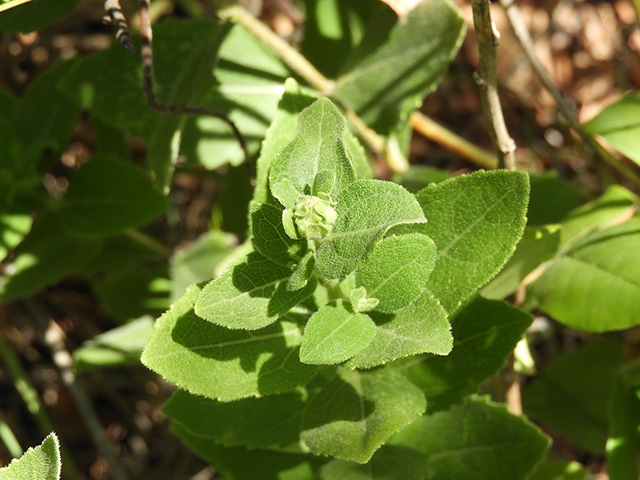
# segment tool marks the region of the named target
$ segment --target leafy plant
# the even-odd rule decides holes
[[[175,434],[203,459],[229,478],[242,479],[586,479],[589,472],[575,463],[546,456],[551,441],[529,418],[593,456],[605,456],[611,479],[637,478],[640,453],[637,361],[627,360],[622,340],[591,335],[638,326],[640,290],[639,225],[636,194],[620,185],[609,185],[603,194],[579,206],[578,195],[554,174],[538,175],[502,169],[454,175],[443,170],[407,165],[413,112],[444,78],[466,35],[460,9],[450,0],[423,0],[402,20],[379,0],[308,0],[301,56],[236,6],[220,8],[220,19],[168,19],[154,28],[155,78],[149,79],[139,60],[115,42],[109,49],[59,63],[39,75],[21,96],[0,88],[0,257],[4,258],[0,295],[2,303],[25,302],[27,311],[38,311],[34,295],[71,277],[82,278],[115,325],[74,350],[75,373],[141,363],[178,387],[163,408]],[[638,94],[631,94],[584,126],[635,160],[633,113]],[[187,233],[180,223],[182,178],[214,184],[218,196],[207,228]],[[0,12],[0,25],[6,32],[35,30],[66,14],[76,3],[35,1]],[[89,113],[83,124],[96,138],[86,165],[65,166],[63,188],[44,187],[42,179],[61,169],[59,159],[73,137],[81,109]],[[14,479],[18,468],[60,468],[55,434],[0,473]],[[538,334],[531,321],[541,314],[581,332],[577,349],[551,354],[559,324]],[[150,80],[162,104],[213,109],[220,115],[162,115],[144,99]],[[501,389],[522,384],[522,416],[504,407]],[[549,359],[534,365],[527,346],[539,346]],[[129,148],[132,143],[146,146],[146,164]],[[202,16],[192,2],[183,2],[194,18]],[[230,122],[237,127],[247,145],[239,145]],[[395,173],[392,177],[376,166],[383,160]],[[148,40],[132,36],[136,49]]]

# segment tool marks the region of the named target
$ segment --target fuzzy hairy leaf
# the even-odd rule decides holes
[[[356,285],[365,287],[369,297],[373,297],[379,300],[376,310],[390,313],[406,306],[413,302],[421,293],[428,278],[435,265],[436,251],[435,245],[430,238],[422,234],[416,233],[405,235],[388,237],[377,244],[362,266],[356,272]]]
[[[95,156],[77,172],[70,183],[68,192],[62,203],[61,218],[66,228],[72,233],[78,235],[103,235],[119,233],[129,228],[145,225],[168,209],[169,201],[154,185],[151,179],[138,167],[128,162],[104,156]]]
[[[382,133],[388,134],[410,110],[419,107],[424,96],[433,91],[446,72],[464,37],[465,29],[461,13],[455,4],[447,0],[432,0],[419,3],[409,16],[406,23],[395,25],[386,41],[337,79],[335,97],[343,104],[356,111],[367,124]]]
[[[376,326],[368,315],[361,313],[357,313],[350,309],[345,302],[338,300],[327,304],[311,316],[305,328],[300,351],[300,358],[303,363],[316,364],[337,364],[349,359],[368,345],[376,334]]]
[[[536,427],[521,417],[510,414],[504,406],[479,399],[475,399],[453,407],[449,410],[421,417],[390,440],[390,444],[414,449],[424,456],[425,466],[430,472],[429,478],[435,480],[493,480],[497,479],[524,480],[533,468],[544,456],[549,444],[548,438]]]
[[[427,283],[427,288],[437,297],[448,312],[453,312],[467,297],[497,274],[511,256],[524,231],[529,190],[528,175],[523,171],[478,171],[468,175],[463,175],[428,186],[415,195],[430,222],[409,227],[402,227],[398,231],[416,231],[426,234],[435,242],[437,249],[436,265]]]
[[[453,340],[446,312],[431,293],[425,290],[415,302],[391,314],[386,314],[375,311],[369,312],[369,316],[376,322],[376,332],[372,342],[345,364],[350,368],[369,368],[379,365],[404,357],[427,352],[439,355],[446,355],[451,351]]]
[[[594,233],[586,237],[556,257],[544,273],[529,289],[529,293],[538,303],[539,307],[558,321],[574,328],[595,332],[625,329],[640,323],[640,278],[640,219],[634,218],[617,226]]]
[[[391,226],[402,224],[426,222],[425,216],[413,195],[399,185],[385,181],[364,179],[353,182],[344,189],[337,200],[336,210],[338,217],[332,232],[326,236],[318,252],[317,259],[318,269],[328,278],[343,278],[356,269],[377,242]]]
[[[346,128],[346,122],[343,115],[331,101],[325,98],[321,98],[302,111],[298,117],[298,129],[294,138],[277,156],[272,164],[269,176],[271,192],[287,208],[295,208],[295,199],[291,200],[292,196],[289,190],[293,187],[299,196],[306,195],[316,195],[321,191],[336,199],[343,188],[355,180],[355,170],[346,150],[344,139]],[[316,179],[321,174],[326,176],[331,175],[331,181],[324,183],[320,191],[315,187]]]
[[[41,445],[34,448],[29,448],[20,459],[15,459],[6,467],[0,469],[0,480],[59,480],[61,472],[60,443],[56,435],[53,431],[50,435],[45,438]]]
[[[183,390],[178,390],[162,408],[163,413],[178,422],[192,434],[210,439],[219,445],[234,446],[244,445],[250,448],[271,447],[277,446],[286,447],[297,443],[303,411],[306,405],[306,400],[300,392],[269,396],[261,398],[249,398],[225,403],[200,396],[193,395]]]
[[[300,260],[305,253],[306,245],[305,241],[292,239],[284,230],[282,217],[283,209],[281,206],[268,203],[264,203],[255,206],[251,212],[251,219],[253,235],[252,240],[254,246],[256,250],[266,257],[283,266],[289,266],[292,262]]]
[[[420,391],[400,374],[392,370],[385,369],[368,372],[363,372],[338,369],[337,375],[311,399],[303,420],[303,429],[300,440],[316,455],[330,455],[340,459],[364,463],[368,461],[376,450],[393,434],[418,417],[424,412],[426,405],[424,397]]]
[[[451,319],[451,325],[454,342],[452,351],[445,357],[429,355],[418,358],[411,358],[398,364],[398,369],[416,385],[422,389],[428,399],[428,411],[433,412],[445,409],[459,401],[465,396],[478,390],[480,383],[495,374],[502,366],[532,320],[531,315],[500,301],[487,300],[477,297],[457,311]]]
[[[292,273],[291,269],[276,263],[254,251],[225,270],[222,274],[205,286],[195,305],[195,313],[202,318],[227,328],[255,330],[271,324],[313,293],[316,283],[313,279],[303,288],[293,292],[286,290],[287,282]]]
[[[342,460],[334,460],[322,466],[319,473],[319,480],[407,480],[425,480],[427,472],[424,465],[424,458],[417,452],[409,448],[385,445],[376,452],[370,461],[363,465]]]
[[[316,367],[302,364],[298,359],[298,348],[302,340],[301,319],[291,314],[281,319],[278,323],[258,331],[230,330],[203,320],[193,313],[193,307],[201,288],[194,285],[161,317],[156,321],[155,329],[142,355],[143,364],[168,380],[194,394],[224,401],[236,400],[247,397],[268,395],[285,392],[306,384],[316,374]]]

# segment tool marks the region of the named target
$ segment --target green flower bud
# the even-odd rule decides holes
[[[312,240],[321,240],[332,230],[337,218],[337,214],[334,208],[335,204],[329,195],[321,193],[317,196],[305,196],[300,198],[295,207],[291,213],[286,214],[289,222],[292,220],[300,236]]]
[[[379,303],[379,299],[372,297],[371,298],[367,297],[367,293],[365,287],[360,287],[353,289],[350,293],[350,299],[352,307],[355,312],[363,313],[374,309]]]

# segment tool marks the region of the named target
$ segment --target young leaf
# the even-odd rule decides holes
[[[575,244],[567,251],[557,257],[538,280],[530,287],[529,292],[541,309],[563,324],[586,331],[599,332],[624,329],[638,324],[640,320],[640,275],[640,219],[634,218],[627,222],[592,234]]]
[[[293,240],[285,231],[283,224],[283,210],[282,206],[269,203],[264,203],[255,206],[251,211],[251,219],[253,235],[252,240],[255,249],[264,256],[277,263],[284,266],[290,266],[293,262],[297,263],[305,253],[306,245],[306,241],[302,240]]]
[[[376,333],[376,326],[368,315],[361,313],[357,313],[347,307],[343,301],[337,300],[324,306],[311,316],[305,328],[300,351],[300,358],[303,363],[314,364],[337,364],[349,359],[368,345]]]
[[[6,467],[0,469],[0,480],[59,480],[61,472],[60,445],[56,434],[53,432],[45,438],[41,445],[34,448],[29,448],[20,459],[15,459]]]
[[[424,412],[426,405],[424,397],[420,391],[400,374],[393,370],[385,369],[363,372],[338,369],[336,377],[332,380],[310,400],[303,421],[302,442],[316,455],[330,455],[340,459],[366,463],[377,449],[393,434],[418,417]]]
[[[410,304],[420,295],[427,280],[435,265],[436,251],[435,245],[430,238],[422,234],[417,233],[405,235],[388,237],[377,244],[362,266],[356,272],[356,285],[365,287],[369,296],[379,299],[376,309],[383,312],[393,312]]]
[[[422,455],[414,450],[408,448],[385,445],[378,450],[367,464],[363,465],[342,460],[334,460],[322,466],[319,473],[319,480],[425,480],[426,469]]]
[[[597,116],[584,125],[586,131],[592,134],[599,135],[605,138],[610,144],[640,166],[640,125],[637,120],[640,116],[640,92],[636,91],[626,96],[619,101],[607,107]]]
[[[295,267],[291,276],[287,282],[286,287],[287,291],[296,291],[306,286],[311,279],[315,268],[315,252],[309,249],[305,255]]]
[[[207,438],[226,447],[244,445],[250,448],[285,447],[297,444],[303,411],[306,405],[306,400],[300,392],[288,393],[260,398],[251,398],[225,403],[190,394],[183,390],[178,390],[162,408],[163,413],[179,423],[191,433],[197,436]]]
[[[422,389],[428,399],[428,411],[433,412],[445,409],[461,400],[464,396],[477,391],[480,383],[498,372],[533,319],[530,315],[504,302],[488,300],[477,297],[457,311],[451,319],[451,325],[454,341],[453,350],[448,356],[444,357],[430,355],[417,359],[412,358],[398,364],[397,369],[416,385]]]
[[[195,313],[200,317],[222,326],[232,329],[256,330],[271,324],[313,293],[316,283],[313,279],[302,289],[292,292],[286,289],[287,282],[292,273],[291,269],[278,264],[254,251],[226,270],[219,276],[206,285],[195,304]]]
[[[464,37],[465,29],[461,13],[455,4],[447,0],[432,0],[419,3],[409,16],[405,24],[395,26],[386,41],[355,65],[347,72],[338,78],[334,95],[343,104],[356,111],[366,124],[387,135],[403,116],[420,105],[423,97],[434,90],[446,72]]]
[[[328,194],[335,200],[343,188],[355,180],[355,170],[345,148],[344,139],[346,128],[346,122],[343,115],[329,99],[322,98],[301,112],[298,118],[298,129],[294,138],[277,156],[272,165],[269,175],[271,193],[288,208],[295,208],[282,184],[283,180],[295,188],[299,196],[308,195],[316,195],[321,192],[312,191],[317,175],[322,172],[332,172],[335,176],[331,184],[325,184],[322,193]]]
[[[435,480],[493,480],[497,479],[524,480],[544,455],[549,445],[549,439],[541,433],[539,429],[521,417],[510,414],[505,406],[478,399],[474,399],[453,407],[449,410],[422,417],[391,438],[390,444],[414,449],[424,456],[425,466],[431,474],[429,478]]]
[[[67,194],[62,203],[61,214],[62,221],[69,232],[78,235],[105,235],[119,233],[129,228],[141,226],[153,220],[168,208],[168,200],[153,184],[152,180],[138,167],[130,163],[109,157],[95,156],[77,172],[70,184]]]
[[[343,278],[356,269],[376,243],[391,226],[406,223],[422,223],[427,221],[414,196],[396,183],[365,179],[353,182],[344,189],[337,201],[336,210],[338,217],[332,232],[326,236],[318,252],[317,259],[318,269],[328,278]]]
[[[201,287],[194,285],[156,322],[155,329],[142,355],[142,363],[166,379],[194,394],[224,401],[282,393],[304,385],[316,374],[316,367],[302,364],[298,359],[298,350],[302,336],[300,319],[291,314],[284,317],[276,324],[255,332],[232,330],[209,323],[195,315],[193,308]]]
[[[149,316],[145,316],[131,322],[98,335],[84,343],[73,352],[75,369],[78,373],[102,368],[126,365],[139,365],[141,354],[153,331],[153,319]]]
[[[2,261],[10,251],[14,249],[22,240],[29,231],[32,225],[32,219],[30,215],[26,214],[0,214],[0,261]]]
[[[453,342],[446,312],[430,292],[425,290],[417,300],[403,309],[398,310],[392,314],[385,314],[373,311],[368,314],[376,323],[376,332],[372,342],[345,364],[349,368],[369,368],[389,362],[396,359],[425,352],[434,353],[438,355],[447,355],[451,350]]]
[[[624,362],[621,342],[611,339],[600,338],[585,345],[558,358],[529,383],[525,387],[522,392],[522,402],[525,413],[532,417],[542,420],[547,426],[560,433],[588,451],[599,454],[603,452],[607,438],[608,424],[607,407],[617,368]]]
[[[416,195],[428,219],[429,223],[408,227],[402,227],[400,231],[416,231],[426,234],[435,242],[437,249],[436,266],[427,283],[427,287],[440,301],[447,311],[452,312],[472,293],[498,273],[512,254],[524,230],[529,189],[527,173],[521,171],[515,172],[500,170],[496,171],[478,171],[468,175],[463,175],[428,186]]]

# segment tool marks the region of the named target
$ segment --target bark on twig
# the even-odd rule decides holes
[[[498,41],[494,31],[494,25],[491,19],[489,5],[489,0],[472,0],[473,17],[479,52],[479,61],[478,70],[474,77],[479,87],[484,115],[491,141],[497,154],[499,168],[510,170],[516,170],[515,155],[515,143],[508,132],[504,119],[498,91],[496,70],[497,60],[496,49]]]

